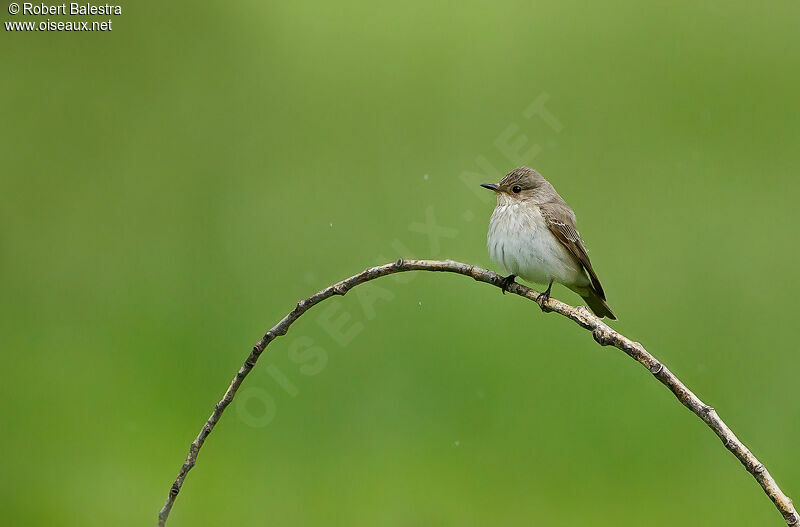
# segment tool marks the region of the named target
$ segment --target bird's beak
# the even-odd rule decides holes
[[[499,189],[498,185],[494,184],[481,184],[480,186],[490,190],[496,191],[495,192],[499,190]]]

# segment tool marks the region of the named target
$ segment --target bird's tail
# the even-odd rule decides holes
[[[612,320],[616,320],[615,316],[603,297],[594,290],[591,286],[586,286],[588,287],[574,289],[583,299],[586,302],[593,313],[600,318],[607,317]]]

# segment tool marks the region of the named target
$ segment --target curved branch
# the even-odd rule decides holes
[[[792,500],[785,495],[765,467],[734,434],[712,407],[704,403],[681,382],[666,366],[652,355],[639,343],[631,340],[612,329],[583,306],[575,307],[551,298],[539,306],[545,311],[556,312],[592,332],[593,337],[599,344],[615,346],[646,368],[676,396],[678,400],[711,428],[723,442],[724,446],[736,457],[761,486],[783,516],[788,526],[800,526],[800,517],[792,504]],[[253,368],[267,345],[279,336],[285,335],[290,325],[313,306],[333,296],[346,294],[352,288],[366,282],[391,274],[409,271],[433,271],[454,273],[472,277],[477,281],[500,287],[503,277],[492,271],[455,261],[409,260],[400,259],[396,262],[366,269],[362,272],[330,286],[299,302],[296,307],[262,337],[253,348],[249,356],[234,377],[223,397],[215,406],[213,411],[196,438],[191,444],[188,455],[171,488],[165,504],[158,515],[160,527],[164,526],[177,496],[189,471],[194,467],[200,449],[230,403],[247,375]],[[520,284],[514,283],[507,290],[535,302],[538,292]]]

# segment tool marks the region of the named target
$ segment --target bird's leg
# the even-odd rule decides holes
[[[508,288],[515,280],[515,276],[514,274],[510,274],[509,276],[503,278],[502,282],[501,283],[501,289],[503,294],[505,294],[508,289]]]
[[[545,304],[549,299],[551,294],[551,290],[553,283],[552,278],[549,283],[548,288],[543,292],[538,294],[536,298],[536,302],[538,303],[543,311],[545,310]]]

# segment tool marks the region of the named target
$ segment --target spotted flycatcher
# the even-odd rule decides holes
[[[606,301],[603,289],[589,259],[584,243],[575,227],[576,218],[573,211],[545,178],[535,170],[522,166],[507,174],[499,184],[481,184],[496,193],[497,204],[491,216],[488,234],[488,250],[495,264],[505,269],[510,274],[503,280],[503,292],[518,276],[527,281],[549,285],[537,300],[548,300],[554,282],[560,283],[579,294],[597,316],[617,320]]]

